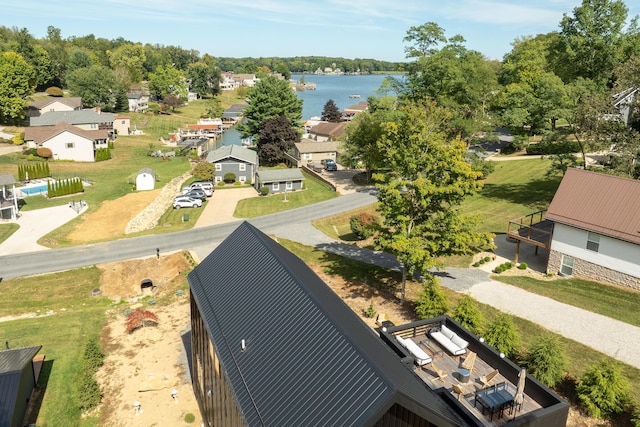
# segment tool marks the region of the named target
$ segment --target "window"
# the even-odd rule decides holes
[[[588,234],[587,240],[586,249],[597,252],[599,251],[599,241],[600,235],[596,233],[590,232]]]
[[[272,186],[272,190],[275,191],[279,191],[279,183],[273,183]]]
[[[222,171],[222,164],[218,163],[216,163],[215,166],[215,171]]]
[[[240,163],[239,166],[239,171],[246,171],[246,164],[242,163]]]
[[[304,153],[303,155],[303,159],[306,160],[312,160],[312,153]]]
[[[561,275],[570,276],[572,275],[574,266],[574,259],[571,257],[564,255],[562,257],[560,272]]]
[[[293,183],[291,181],[287,181],[285,187],[286,190],[292,190],[293,188]]]
[[[220,176],[215,176],[215,183],[218,183],[222,181],[222,177]]]
[[[65,148],[68,149],[73,149],[75,145],[74,142],[69,142],[65,144]]]
[[[241,183],[245,183],[246,181],[246,176],[239,176],[239,180]]]

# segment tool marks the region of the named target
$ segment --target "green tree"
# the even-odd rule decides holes
[[[99,107],[105,111],[114,111],[116,103],[116,95],[121,88],[121,84],[117,79],[113,71],[106,67],[97,65],[94,65],[87,68],[79,68],[70,73],[67,77],[68,87],[72,95],[81,97],[86,107]]]
[[[160,66],[151,73],[150,72],[148,84],[150,93],[159,99],[171,94],[181,98],[186,99],[188,90],[186,82],[184,78],[184,73],[173,66]]]
[[[112,51],[107,51],[110,65],[118,77],[120,81],[125,83],[127,86],[131,83],[137,83],[141,81],[143,77],[144,67],[143,67],[146,60],[145,52],[142,44],[124,43]]]
[[[384,123],[379,141],[385,149],[385,163],[391,172],[374,174],[379,183],[378,210],[384,219],[374,243],[377,248],[394,254],[399,261],[403,263],[405,272],[411,274],[417,272],[425,274],[429,268],[439,266],[441,258],[455,255],[470,254],[491,246],[492,234],[477,232],[478,219],[461,213],[459,206],[467,196],[473,194],[481,188],[480,173],[474,172],[464,158],[465,144],[458,140],[447,141],[442,130],[448,118],[447,114],[432,103],[404,105],[398,121]],[[404,300],[404,283],[403,279],[402,299]]]
[[[596,418],[621,413],[629,401],[629,395],[630,387],[619,363],[612,361],[602,360],[589,368],[583,375],[576,386],[576,392],[580,401],[585,407],[590,415]]]
[[[562,380],[564,372],[567,366],[567,360],[562,345],[557,337],[551,334],[545,334],[536,341],[529,350],[527,360],[527,366],[530,374],[547,386],[552,387],[559,383]]]
[[[209,118],[221,118],[223,114],[224,110],[221,103],[222,102],[217,97],[206,101],[206,105],[205,109],[206,113]]]
[[[247,137],[251,136],[258,137],[261,124],[266,120],[281,116],[285,116],[293,128],[299,128],[302,115],[302,102],[291,89],[288,82],[270,75],[258,82],[254,87],[249,90],[248,97],[248,105],[244,112],[245,121],[236,126],[243,137]]]
[[[24,108],[26,104],[25,98],[32,93],[35,87],[35,76],[34,69],[24,60],[22,56],[14,52],[5,52],[0,54],[0,121],[8,121],[16,123],[20,121],[24,118]]]
[[[213,163],[204,161],[206,162],[201,162],[197,163],[193,170],[193,175],[200,180],[207,181],[213,181],[215,171],[215,167]]]
[[[86,51],[82,49],[73,49],[69,55],[69,57],[66,69],[68,74],[74,71],[79,68],[87,68],[95,64],[91,58],[90,54]]]
[[[452,317],[465,328],[475,334],[479,333],[483,320],[482,314],[478,307],[477,303],[469,294],[465,294],[460,300],[456,307]]]
[[[509,357],[515,354],[519,347],[521,340],[518,332],[513,322],[511,316],[503,313],[495,317],[488,325],[484,334],[484,337],[487,344],[493,347],[498,351]]]
[[[340,111],[333,100],[334,99],[329,99],[325,104],[322,111],[321,120],[336,123],[342,121],[342,115]]]
[[[422,288],[418,295],[418,298],[416,302],[416,314],[422,319],[427,319],[439,316],[445,314],[449,308],[446,296],[440,287],[438,278],[430,274],[424,276],[422,284]]]
[[[595,80],[601,84],[606,84],[614,68],[621,62],[626,36],[624,31],[628,12],[628,8],[622,0],[582,0],[581,5],[574,8],[572,15],[564,14],[560,24],[560,35],[556,49],[556,73],[562,76],[565,81],[572,81],[579,77]]]
[[[201,61],[189,65],[186,72],[186,76],[191,82],[191,90],[197,93],[202,97],[219,93],[219,85],[221,78],[220,70],[216,67]]]
[[[300,141],[300,135],[297,130],[292,127],[288,119],[284,116],[278,116],[263,121],[259,129],[259,134],[257,142],[258,155],[262,164],[274,165],[285,161],[285,153],[293,149],[294,143]]]

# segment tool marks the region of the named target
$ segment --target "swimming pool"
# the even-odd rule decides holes
[[[44,183],[44,185],[25,187],[20,188],[20,191],[24,194],[28,196],[34,195],[37,194],[46,193],[48,189],[48,185]]]

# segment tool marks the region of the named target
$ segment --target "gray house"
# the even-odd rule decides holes
[[[256,173],[256,189],[258,189],[265,186],[269,188],[269,193],[280,193],[286,191],[293,191],[303,189],[304,176],[299,168],[287,168],[285,169],[279,169],[261,170]]]
[[[23,423],[33,391],[37,383],[37,374],[34,366],[33,359],[40,350],[41,346],[29,347],[0,351],[0,426],[13,427],[21,427]]]
[[[228,173],[233,173],[238,181],[242,183],[253,183],[256,181],[255,176],[259,164],[257,153],[253,150],[236,145],[231,145],[222,147],[208,153],[206,161],[214,164],[215,168],[214,177],[215,184],[224,180],[224,175]]]

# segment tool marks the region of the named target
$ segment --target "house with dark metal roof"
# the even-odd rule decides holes
[[[243,183],[255,183],[256,179],[255,175],[258,169],[259,163],[258,155],[255,150],[232,144],[233,145],[223,146],[215,150],[208,152],[206,161],[214,164],[214,182],[217,183],[224,180],[224,175],[228,173],[234,173],[236,181]]]
[[[188,276],[191,303],[191,338],[193,387],[205,424],[211,426],[396,426],[461,426],[476,425],[425,384],[403,364],[397,354],[387,345],[300,259],[247,222],[243,222],[207,257]]]
[[[546,213],[546,220],[553,222],[553,231],[547,267],[547,272],[577,276],[640,289],[640,270],[637,265],[640,258],[640,181],[581,169],[570,168],[566,172]]]
[[[22,427],[31,397],[33,391],[37,383],[37,374],[34,368],[33,359],[40,350],[42,346],[35,346],[25,348],[11,349],[0,351],[0,426],[13,427]]]
[[[82,109],[84,110],[62,111],[58,111],[48,112],[38,117],[34,117],[30,118],[30,127],[43,126],[53,126],[63,122],[73,125],[85,130],[106,130],[113,133],[113,123],[115,118],[115,114],[111,113],[102,112],[98,109]]]
[[[270,194],[299,190],[303,188],[304,175],[299,168],[279,168],[277,169],[261,170],[256,173],[256,189],[260,190],[261,187],[268,187]]]

